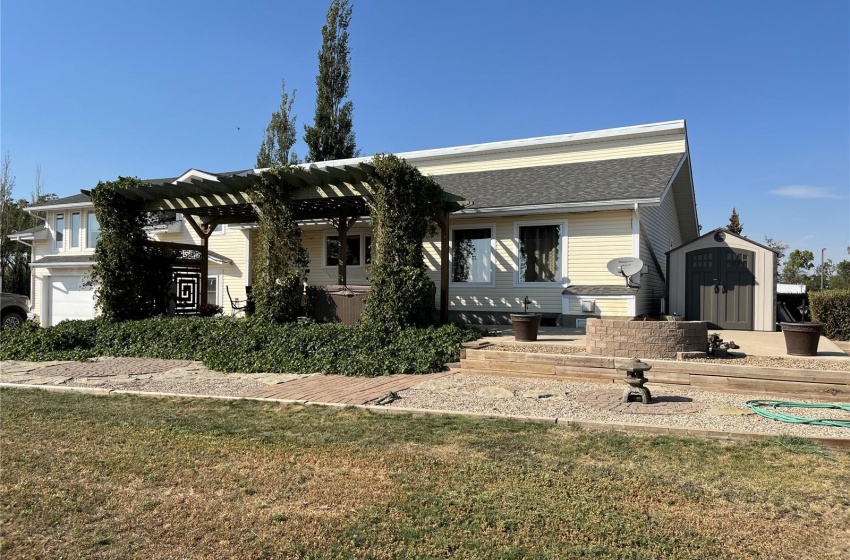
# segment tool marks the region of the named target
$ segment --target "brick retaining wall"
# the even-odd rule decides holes
[[[586,352],[592,355],[622,357],[657,358],[676,359],[681,352],[698,352],[705,353],[707,346],[707,323],[699,321],[636,321],[623,318],[621,319],[588,319],[586,330]]]

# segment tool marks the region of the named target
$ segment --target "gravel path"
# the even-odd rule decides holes
[[[703,411],[683,414],[639,414],[613,413],[577,401],[576,396],[609,388],[613,393],[621,395],[624,386],[573,381],[524,379],[475,375],[456,374],[439,380],[426,382],[399,393],[401,398],[387,406],[394,407],[415,408],[545,417],[579,421],[591,421],[649,425],[778,435],[782,434],[817,437],[850,437],[850,429],[845,428],[789,424],[767,419],[748,411],[743,404],[748,400],[763,399],[764,395],[742,395],[683,389],[653,388],[653,396],[675,396],[693,399],[694,403],[706,405]],[[807,409],[799,414],[814,417],[850,420],[850,414],[844,411]],[[501,392],[486,388],[500,388],[515,393],[509,397],[482,396],[481,392],[495,394]],[[540,399],[525,397],[522,393],[535,391],[555,396]]]

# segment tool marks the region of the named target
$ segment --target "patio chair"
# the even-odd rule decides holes
[[[226,286],[226,290],[228,297],[230,301],[231,309],[231,317],[235,315],[240,312],[244,313],[249,310],[250,304],[247,299],[241,302],[238,298],[234,300],[231,295],[229,290],[229,286]]]

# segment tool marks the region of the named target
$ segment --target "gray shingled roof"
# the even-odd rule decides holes
[[[70,204],[82,204],[91,202],[90,197],[81,193],[73,195],[32,205],[32,207],[46,207]]]
[[[637,293],[638,288],[633,288],[622,285],[576,285],[566,287],[561,294],[566,295],[595,296],[620,296],[633,295]]]
[[[23,234],[36,233],[44,230],[45,226],[42,224],[33,227],[18,231],[13,231],[11,235],[19,235]]]
[[[76,255],[62,255],[46,256],[32,263],[32,265],[62,264],[73,263],[88,263],[94,261],[94,255],[90,254],[78,254]]]
[[[462,196],[475,204],[471,208],[478,208],[561,203],[592,202],[612,200],[627,200],[659,197],[667,185],[681,160],[683,153],[672,154],[512,169],[441,175],[434,176],[435,180],[448,192]]]

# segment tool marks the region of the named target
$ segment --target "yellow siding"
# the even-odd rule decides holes
[[[224,308],[225,313],[230,313],[230,303],[227,296],[226,288],[229,288],[232,298],[246,299],[246,262],[247,240],[245,231],[225,226],[225,234],[213,234],[209,239],[209,250],[226,257],[234,262],[221,265],[210,261],[208,266],[210,276],[221,275],[222,283],[220,291],[219,302]],[[200,239],[188,223],[183,222],[182,231],[174,233],[160,233],[155,235],[155,239],[166,242],[194,244],[200,246]]]
[[[616,212],[598,212],[575,214],[570,214],[568,227],[569,237],[569,282],[575,285],[624,285],[624,280],[613,275],[607,269],[607,263],[612,259],[633,255],[633,244],[631,218],[631,211],[618,211]]]
[[[686,151],[685,139],[683,131],[674,133],[649,137],[575,144],[530,150],[525,154],[512,152],[506,157],[504,153],[476,154],[452,157],[449,163],[444,158],[433,162],[411,160],[423,173],[435,175],[519,168],[636,157],[676,153],[682,153]]]
[[[658,272],[652,258],[647,241],[651,243],[664,275],[667,275],[667,259],[666,252],[682,243],[679,223],[676,211],[675,198],[671,189],[659,206],[645,207],[640,208],[641,224],[646,235],[641,237],[640,257],[647,266],[649,272],[642,276],[636,311],[637,314],[649,313],[653,314],[659,312],[659,299],[665,295],[665,281]]]

